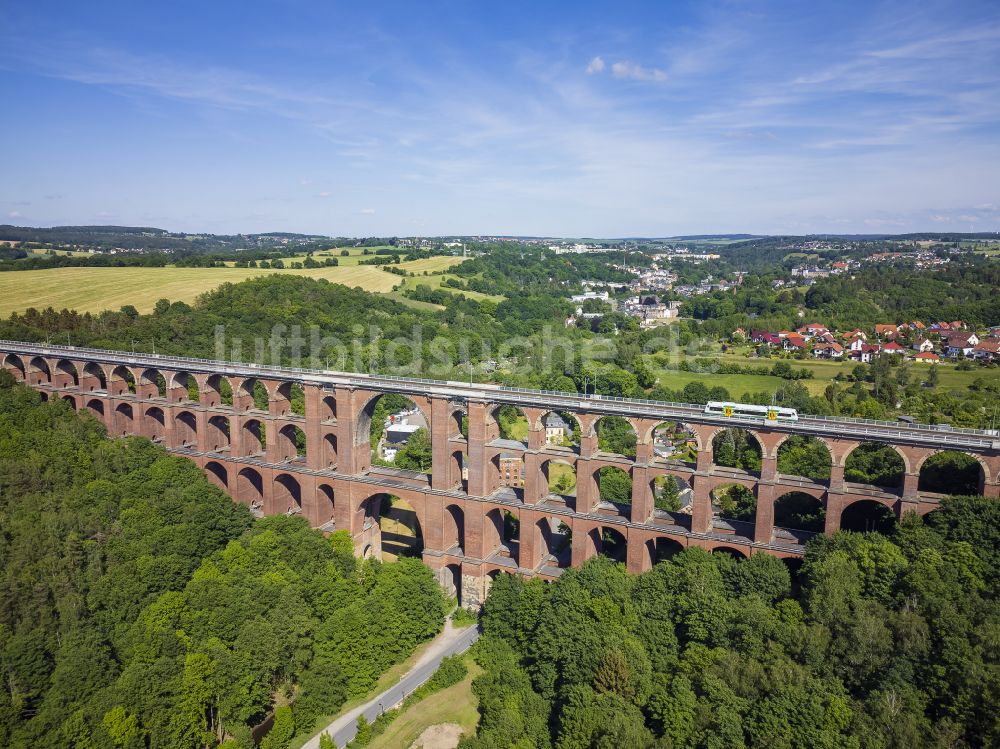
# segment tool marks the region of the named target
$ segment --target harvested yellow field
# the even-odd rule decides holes
[[[132,305],[141,312],[149,312],[160,298],[191,303],[201,294],[228,282],[236,282],[273,273],[283,273],[326,279],[330,281],[379,293],[389,293],[404,280],[373,265],[294,270],[279,270],[230,268],[68,268],[0,273],[0,316],[34,307],[40,309],[51,306],[58,310],[68,308],[83,312],[97,312],[109,309],[116,310],[125,305]]]
[[[447,270],[463,261],[463,258],[455,256],[439,256],[418,260],[403,262],[397,266],[410,272],[419,273],[427,272],[432,273],[438,273]]]

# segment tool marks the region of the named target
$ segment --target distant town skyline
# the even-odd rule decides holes
[[[608,238],[719,234],[890,234],[923,231],[1000,231],[1000,7],[994,2],[873,2],[507,3],[496,5],[380,3],[364,8],[325,2],[255,3],[32,3],[14,0],[0,6],[0,86],[4,99],[0,222],[27,226],[117,224],[211,233],[295,232],[340,236],[504,235]]]

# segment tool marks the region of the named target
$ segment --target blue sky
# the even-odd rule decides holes
[[[342,235],[533,234],[571,236],[649,236],[717,232],[801,233],[1000,230],[1000,3],[990,2],[503,2],[398,3],[280,2],[58,2],[6,0],[0,4],[1,164],[0,221],[25,225],[114,223],[208,232],[298,231]]]

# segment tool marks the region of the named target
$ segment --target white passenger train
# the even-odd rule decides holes
[[[730,418],[758,418],[770,421],[798,421],[797,409],[775,406],[753,405],[728,402],[709,402],[704,409],[705,414],[715,415]]]

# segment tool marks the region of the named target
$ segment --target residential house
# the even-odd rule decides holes
[[[766,344],[776,346],[781,346],[781,339],[779,335],[761,330],[753,330],[751,333],[751,342],[761,344]]]
[[[912,344],[912,348],[916,351],[921,352],[932,352],[934,348],[933,342],[925,338],[919,338]]]
[[[975,345],[971,354],[975,358],[988,361],[1000,361],[1000,338],[995,337],[991,337],[981,341]]]
[[[547,414],[543,422],[545,431],[546,444],[561,446],[567,436],[570,432],[570,427],[562,417],[552,411],[551,413]]]
[[[814,345],[812,350],[813,356],[817,358],[834,359],[842,359],[844,355],[844,347],[834,341],[830,343],[820,343]]]
[[[874,356],[878,354],[879,350],[879,346],[863,343],[856,349],[853,348],[849,350],[848,357],[852,360],[864,363],[869,363]]]
[[[951,357],[955,357],[960,355],[967,356],[971,355],[976,345],[980,343],[978,336],[973,332],[961,332],[953,333],[946,338],[943,345],[946,354]]]
[[[893,339],[898,333],[898,326],[891,324],[876,324],[874,330],[877,337],[881,339]]]
[[[499,457],[500,481],[503,486],[510,487],[522,487],[524,478],[524,463],[520,456],[506,453],[502,453]]]
[[[905,349],[897,343],[892,341],[879,347],[879,353],[884,353],[896,355],[901,355],[905,354]]]
[[[817,336],[828,332],[828,328],[826,326],[816,323],[812,323],[800,327],[797,332],[803,335],[813,336]]]
[[[803,336],[797,333],[788,333],[784,338],[784,342],[783,344],[786,351],[801,351],[805,349],[807,342]]]
[[[938,354],[926,351],[918,352],[914,357],[914,360],[918,362],[930,364],[935,364],[940,362],[940,358]]]

